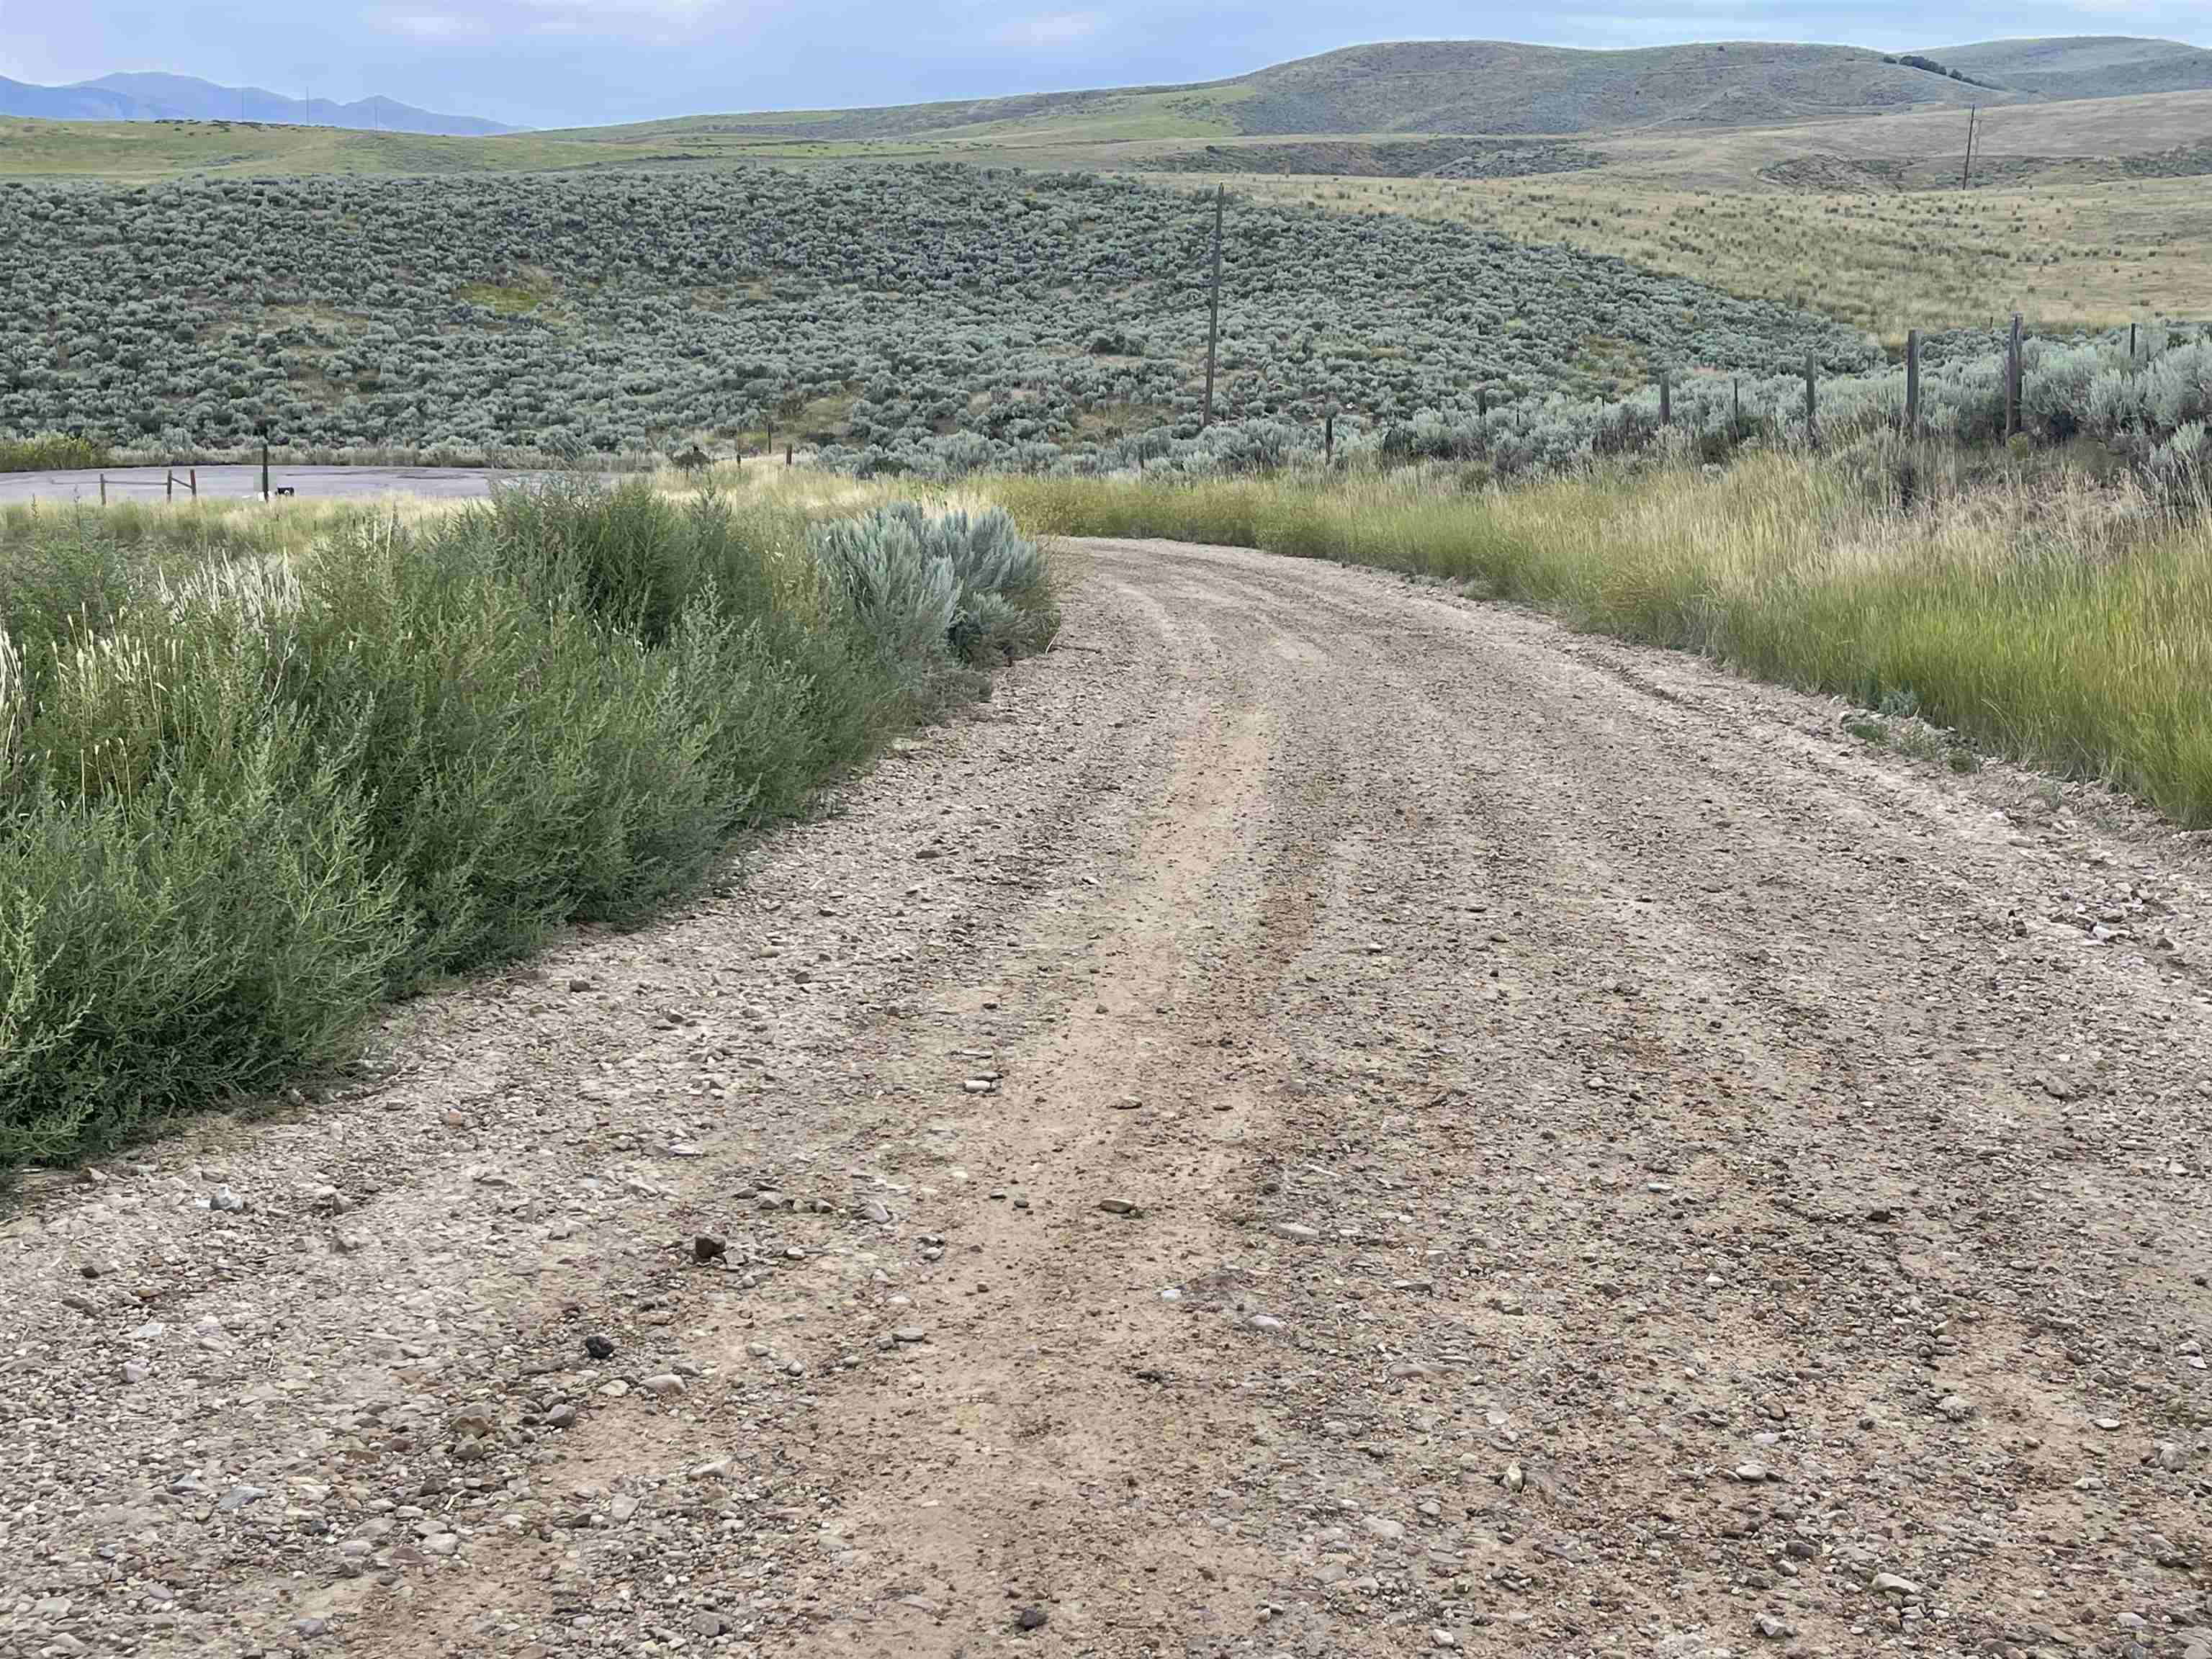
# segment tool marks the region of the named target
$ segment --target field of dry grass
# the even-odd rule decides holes
[[[1315,201],[1332,208],[1385,210],[1468,222],[1521,241],[1569,245],[1832,316],[1895,346],[1909,329],[1981,325],[2020,309],[2033,328],[2104,327],[2159,315],[2195,320],[2212,316],[2212,193],[2203,179],[2152,179],[1997,191],[1826,193],[1765,188],[1692,189],[1607,171],[1490,181],[1235,176],[1231,191],[1269,202]]]

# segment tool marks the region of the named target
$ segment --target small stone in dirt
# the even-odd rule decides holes
[[[1277,1231],[1285,1237],[1300,1241],[1309,1241],[1316,1239],[1320,1237],[1318,1230],[1308,1224],[1285,1222],[1277,1224]]]
[[[1249,1322],[1254,1328],[1268,1332],[1278,1331],[1283,1328],[1283,1322],[1277,1317],[1263,1315],[1253,1316]]]
[[[723,1634],[728,1627],[723,1617],[718,1613],[710,1612],[696,1615],[692,1624],[696,1634],[703,1638],[711,1638]]]
[[[1440,1626],[1431,1630],[1431,1640],[1433,1646],[1439,1649],[1455,1650],[1460,1646],[1459,1638],[1451,1632]]]
[[[588,1356],[593,1359],[604,1361],[612,1357],[615,1352],[615,1345],[605,1336],[594,1334],[585,1337],[584,1346]]]
[[[224,1212],[237,1212],[246,1211],[249,1203],[227,1185],[218,1185],[209,1200],[210,1209]]]
[[[916,1344],[926,1340],[927,1334],[927,1329],[914,1326],[905,1326],[896,1328],[893,1333],[894,1340],[902,1344]]]
[[[1390,1541],[1401,1540],[1405,1535],[1405,1528],[1402,1523],[1387,1517],[1370,1516],[1365,1517],[1363,1523],[1366,1530],[1376,1536]]]
[[[143,1382],[150,1375],[150,1367],[143,1362],[136,1361],[126,1361],[122,1367],[123,1379],[128,1383],[136,1383]]]
[[[242,1484],[233,1488],[218,1501],[216,1507],[220,1512],[234,1513],[246,1506],[267,1496],[266,1490],[249,1485]]]
[[[703,1264],[725,1258],[727,1246],[722,1239],[708,1235],[701,1235],[695,1237],[692,1247],[695,1261]]]
[[[1022,1608],[1017,1614],[1014,1622],[1018,1630],[1029,1631],[1044,1627],[1048,1623],[1048,1615],[1042,1608],[1033,1607]]]
[[[861,1218],[878,1224],[888,1224],[892,1218],[887,1207],[878,1201],[868,1199],[859,1206],[859,1213]]]
[[[1526,1482],[1525,1472],[1517,1462],[1509,1462],[1503,1474],[1503,1483],[1509,1491],[1518,1492],[1524,1488]]]
[[[1869,1588],[1876,1594],[1894,1594],[1903,1596],[1917,1595],[1922,1587],[1916,1582],[1895,1573],[1883,1572],[1875,1575]]]
[[[1795,1634],[1794,1627],[1780,1619],[1771,1614],[1762,1613],[1755,1616],[1754,1626],[1759,1635],[1771,1639],[1784,1639]]]
[[[1749,1483],[1763,1482],[1772,1479],[1771,1473],[1765,1466],[1755,1462],[1747,1462],[1735,1466],[1733,1471],[1735,1479]]]
[[[1099,1201],[1098,1209],[1107,1212],[1120,1215],[1133,1215],[1139,1213],[1139,1206],[1133,1200],[1124,1198],[1105,1198]]]
[[[2157,1443],[2154,1453],[2154,1459],[2159,1468],[2170,1472],[2178,1472],[2185,1468],[2187,1460],[2186,1449],[2180,1442],[2168,1440]]]
[[[328,1629],[328,1622],[325,1618],[311,1616],[299,1620],[295,1625],[295,1629],[301,1639],[313,1639],[325,1634]]]
[[[664,1396],[684,1391],[686,1386],[683,1377],[672,1372],[664,1372],[641,1379],[640,1386],[648,1392],[657,1396]]]
[[[574,976],[568,981],[568,990],[572,993],[580,993],[588,991],[592,988],[592,982],[589,978],[581,976]]]
[[[1948,1419],[1954,1422],[1963,1421],[1972,1415],[1975,1408],[1973,1401],[1966,1396],[1955,1394],[1946,1396],[1938,1402],[1938,1410]]]
[[[451,1556],[457,1553],[459,1541],[457,1534],[450,1532],[432,1534],[422,1540],[422,1547],[428,1553],[434,1556]]]

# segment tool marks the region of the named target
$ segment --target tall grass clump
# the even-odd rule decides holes
[[[336,1052],[368,1008],[453,973],[522,953],[569,920],[629,926],[697,884],[734,836],[799,811],[819,782],[866,757],[887,735],[976,689],[948,621],[933,635],[885,625],[815,555],[803,511],[711,494],[678,502],[639,481],[616,488],[561,481],[412,523],[369,512],[328,522],[305,551],[130,546],[94,513],[0,524],[0,1165],[78,1157],[208,1101],[257,1091]],[[1051,625],[1041,573],[981,568],[974,602],[1009,605],[1036,642]],[[970,533],[914,514],[924,547]],[[885,552],[884,569],[928,566],[902,544]]]
[[[14,472],[93,469],[111,465],[112,450],[105,442],[59,433],[46,432],[14,438],[0,437],[0,472]]]
[[[1954,449],[1880,434],[1839,453],[1759,452],[1723,469],[1686,465],[1601,467],[1515,486],[1468,489],[1449,467],[1173,484],[1067,477],[998,479],[990,490],[1036,532],[1223,543],[1407,573],[1539,608],[1583,630],[1696,652],[1756,676],[1877,706],[1908,706],[1984,751],[2131,792],[2185,827],[2212,827],[2212,525],[2200,473],[2166,491],[2131,473],[2100,479],[2058,461],[1984,469]]]

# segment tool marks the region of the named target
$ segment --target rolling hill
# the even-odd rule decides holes
[[[785,138],[840,143],[988,141],[1044,131],[1098,142],[1173,138],[1401,133],[1526,136],[1607,131],[1762,126],[1907,111],[2108,95],[2199,86],[2212,53],[2171,42],[2099,39],[2074,53],[2023,51],[2079,45],[2064,41],[1992,43],[1928,54],[1984,82],[2013,76],[2000,87],[1971,85],[1860,47],[1729,41],[1621,51],[1591,51],[1491,41],[1397,42],[1348,47],[1212,82],[1063,92],[886,107],[702,116],[563,135],[611,143],[685,138]]]
[[[2212,88],[2212,52],[2177,41],[2130,37],[2106,36],[2011,40],[1932,49],[1924,55],[1962,72],[2013,91],[2057,100],[2075,100]]]
[[[263,88],[222,86],[194,77],[161,73],[118,73],[67,86],[45,87],[0,77],[0,116],[89,121],[228,121],[313,125],[438,136],[485,137],[514,131],[499,124],[472,117],[437,113],[376,95],[350,103],[319,99],[312,105]]]

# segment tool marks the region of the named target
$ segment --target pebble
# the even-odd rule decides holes
[[[860,1207],[860,1212],[864,1218],[878,1224],[888,1224],[892,1218],[890,1210],[878,1201],[870,1200],[864,1202]]]
[[[634,1516],[640,1506],[640,1501],[636,1497],[628,1494],[618,1494],[613,1499],[611,1505],[611,1513],[613,1520],[617,1523],[625,1522]]]
[[[1017,1614],[1014,1621],[1017,1628],[1023,1631],[1030,1631],[1044,1627],[1048,1622],[1048,1615],[1043,1608],[1034,1607],[1022,1608]]]
[[[584,1339],[584,1347],[587,1355],[593,1359],[604,1361],[612,1357],[615,1352],[615,1346],[611,1340],[599,1334],[590,1334]]]
[[[1882,1572],[1875,1575],[1869,1586],[1876,1595],[1894,1594],[1903,1596],[1912,1596],[1919,1595],[1922,1588],[1919,1583],[1900,1575],[1890,1572]]]
[[[911,1345],[920,1343],[927,1340],[927,1331],[923,1328],[914,1326],[902,1326],[895,1329],[892,1334],[897,1343]]]
[[[1284,1322],[1279,1318],[1265,1315],[1258,1315],[1251,1317],[1249,1322],[1254,1328],[1270,1332],[1282,1330]]]
[[[693,1241],[693,1252],[695,1261],[703,1264],[725,1258],[726,1255],[726,1243],[720,1238],[708,1235],[698,1235]]]
[[[1398,1541],[1404,1538],[1406,1531],[1403,1523],[1387,1517],[1370,1516],[1364,1518],[1363,1526],[1371,1534],[1389,1541]]]
[[[238,1194],[228,1185],[219,1185],[214,1190],[209,1200],[210,1208],[217,1212],[241,1212],[249,1207],[247,1200]]]
[[[555,1407],[548,1414],[547,1420],[553,1427],[566,1428],[575,1423],[579,1415],[577,1408],[574,1404],[564,1402]]]
[[[1794,1627],[1779,1618],[1767,1613],[1760,1613],[1754,1617],[1754,1626],[1759,1636],[1771,1639],[1784,1639],[1796,1634]]]
[[[1437,1649],[1457,1649],[1461,1644],[1458,1638],[1448,1629],[1438,1627],[1431,1629],[1430,1633],[1431,1644]]]
[[[1954,1422],[1963,1421],[1972,1415],[1975,1408],[1974,1402],[1969,1398],[1961,1395],[1954,1394],[1946,1396],[1938,1402],[1938,1410],[1948,1419]]]
[[[684,1391],[686,1386],[684,1378],[673,1372],[665,1372],[641,1378],[639,1386],[654,1396],[664,1396]]]
[[[2158,1442],[2154,1456],[2159,1468],[2170,1472],[2178,1472],[2185,1468],[2187,1460],[2186,1449],[2181,1443],[2169,1440]]]
[[[1741,1481],[1751,1483],[1765,1482],[1773,1478],[1766,1467],[1755,1462],[1746,1462],[1736,1466],[1733,1471],[1735,1478]]]
[[[121,1369],[124,1380],[128,1383],[137,1383],[144,1381],[151,1373],[151,1367],[145,1363],[133,1360],[125,1362]]]
[[[1300,1241],[1310,1241],[1318,1239],[1320,1234],[1317,1229],[1304,1224],[1291,1223],[1279,1223],[1276,1230],[1282,1237]]]
[[[433,1533],[422,1540],[422,1548],[431,1556],[449,1557],[457,1553],[459,1543],[458,1535],[451,1532]]]
[[[216,1508],[221,1512],[234,1513],[268,1496],[266,1490],[249,1485],[241,1484],[234,1487],[217,1502]]]
[[[1120,1215],[1133,1215],[1139,1212],[1139,1207],[1134,1201],[1125,1198],[1111,1197],[1099,1200],[1098,1208],[1106,1212]]]

